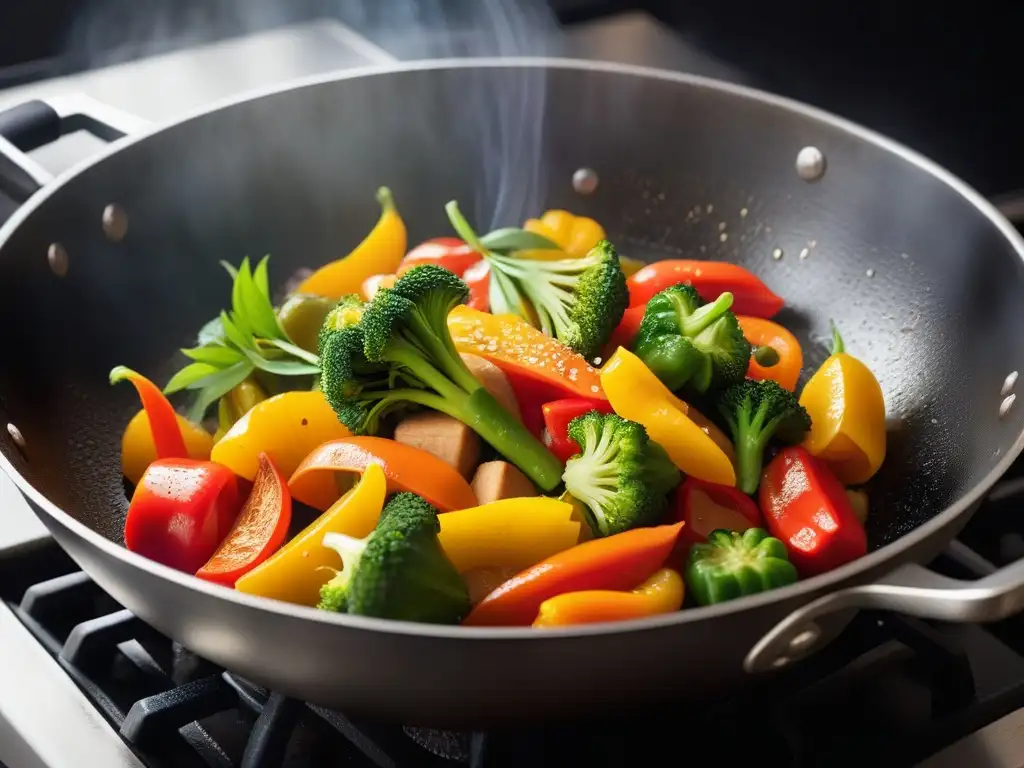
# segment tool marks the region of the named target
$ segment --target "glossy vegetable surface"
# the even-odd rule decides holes
[[[797,571],[788,559],[785,545],[761,528],[750,528],[742,533],[725,530],[712,531],[706,543],[697,543],[691,548],[687,563],[686,577],[688,585],[699,605],[710,605],[792,584],[797,580]]]
[[[685,589],[682,577],[672,568],[661,568],[640,585],[629,591],[595,590],[564,593],[542,602],[532,627],[553,627],[602,622],[630,620],[679,610],[684,599]]]
[[[355,487],[339,499],[312,523],[264,562],[240,578],[234,586],[241,592],[314,607],[319,600],[321,587],[331,578],[331,569],[338,569],[341,565],[340,558],[335,551],[322,545],[325,534],[337,533],[356,538],[366,537],[375,527],[384,504],[387,487],[387,479],[382,469],[377,464],[369,464]]]
[[[779,312],[784,305],[784,301],[756,276],[741,266],[725,262],[682,260],[666,260],[649,264],[629,278],[630,308],[645,304],[656,294],[675,284],[687,282],[693,285],[705,301],[714,301],[721,293],[730,292],[734,295],[733,311],[739,314],[770,318]]]
[[[493,591],[471,611],[464,623],[471,626],[502,625],[528,625],[534,622],[542,602],[563,593],[585,590],[626,590],[634,588],[661,567],[673,549],[683,524],[634,529],[614,536],[592,540],[555,555],[518,574]]]
[[[421,496],[442,512],[476,506],[476,498],[467,481],[449,464],[425,451],[384,438],[363,436],[329,441],[314,449],[301,463],[289,480],[289,488],[294,498],[318,509],[326,509],[340,496],[334,475],[339,472],[362,473],[372,464],[379,465],[387,478],[389,491],[408,491]]]
[[[122,473],[132,484],[137,484],[148,466],[157,459],[157,451],[147,411],[143,409],[136,413],[125,428],[121,443],[121,463]],[[188,420],[179,414],[175,414],[176,421],[184,442],[188,458],[200,460],[208,459],[214,443],[213,438],[204,428]]]
[[[209,560],[196,574],[200,578],[232,587],[238,579],[267,559],[284,543],[291,520],[291,500],[284,477],[265,453],[259,456],[259,465],[250,494],[230,531]]]
[[[737,317],[744,335],[753,347],[770,347],[776,354],[779,360],[772,366],[762,366],[752,355],[747,372],[748,378],[773,380],[788,391],[795,391],[803,365],[803,354],[799,342],[793,334],[779,324],[763,318],[743,315]]]
[[[132,495],[125,523],[124,538],[127,549],[170,567],[193,574],[207,562],[231,528],[242,502],[235,476],[226,468],[215,463],[184,458],[160,459],[149,465]]]
[[[679,540],[687,545],[706,541],[711,532],[718,529],[742,532],[751,527],[763,527],[763,518],[757,505],[751,497],[734,487],[706,482],[690,476],[684,481],[675,494],[674,519],[686,523]]]
[[[606,415],[613,412],[611,405],[608,401],[582,398],[567,398],[546,403],[541,407],[544,423],[544,442],[556,457],[565,462],[574,455],[580,453],[580,446],[568,436],[569,423],[574,419],[592,410],[596,410]]]
[[[138,393],[150,427],[152,442],[158,459],[183,458],[189,456],[178,422],[178,418],[172,406],[157,386],[140,374],[120,365],[112,370],[109,377],[111,385],[126,380],[132,383]],[[136,467],[141,462],[139,458],[132,456],[129,463]],[[133,447],[141,448],[143,444],[133,441]]]
[[[382,210],[380,217],[373,229],[359,245],[345,257],[321,267],[301,283],[297,292],[339,299],[347,294],[358,293],[364,281],[373,274],[395,272],[406,252],[406,228],[396,208],[390,190],[382,186],[376,194]]]
[[[834,569],[866,554],[867,544],[865,532],[842,485],[824,464],[813,457],[802,447],[794,446],[782,450],[765,469],[759,493],[760,506],[769,531],[785,543],[790,559],[802,576],[812,576]]]

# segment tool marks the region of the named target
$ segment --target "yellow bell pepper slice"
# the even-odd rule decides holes
[[[337,533],[356,538],[364,538],[374,529],[384,504],[387,482],[383,471],[378,465],[369,465],[363,475],[360,482],[305,529],[266,561],[236,581],[235,588],[242,592],[313,607],[318,603],[320,589],[342,565],[336,551],[322,545],[324,534]]]
[[[663,567],[632,591],[592,590],[565,593],[549,599],[541,603],[534,627],[568,626],[589,623],[621,621],[677,611],[682,607],[685,591],[684,582],[677,571]]]
[[[675,465],[686,474],[708,482],[734,486],[736,479],[733,463],[723,445],[729,444],[722,432],[701,417],[702,424],[687,414],[696,411],[672,394],[637,356],[620,346],[601,371],[601,383],[604,392],[616,413],[623,418],[643,424],[651,440],[663,447]]]
[[[824,461],[843,483],[853,485],[864,483],[876,473],[884,461],[886,450],[885,405],[882,390],[876,378],[865,364],[847,353],[838,331],[833,328],[833,352],[806,384],[800,396],[800,404],[808,411],[812,424],[803,444],[808,452]]]
[[[255,477],[260,452],[265,452],[283,475],[289,477],[312,450],[327,441],[350,437],[350,431],[339,422],[336,415],[320,391],[289,391],[259,402],[231,427],[213,447],[209,459],[229,468],[241,477],[251,480]]]
[[[540,219],[528,219],[524,224],[524,229],[546,237],[558,245],[561,250],[532,250],[519,254],[524,258],[547,260],[554,260],[566,258],[580,258],[586,255],[598,242],[606,237],[605,231],[598,222],[590,218],[574,215],[564,210],[555,209],[545,212]]]
[[[524,570],[552,555],[576,545],[580,531],[580,524],[570,519],[573,512],[572,505],[555,499],[540,497],[525,497],[502,500],[467,509],[449,512],[439,515],[441,528],[439,540],[446,554],[460,572],[489,567],[503,567]]]
[[[583,543],[594,538],[584,505],[566,490],[559,498],[560,501],[570,504],[573,510],[571,520],[580,524],[580,531],[577,543]]]
[[[338,299],[349,294],[358,294],[365,280],[375,274],[395,272],[406,252],[407,234],[405,226],[395,206],[390,190],[382,186],[377,193],[377,198],[382,207],[382,213],[374,228],[358,246],[345,257],[322,266],[300,284],[295,293],[311,294]]]
[[[145,410],[139,410],[130,421],[123,432],[121,452],[122,473],[132,484],[138,484],[147,467],[157,458],[156,450],[148,417]],[[200,460],[209,460],[214,441],[212,436],[202,427],[176,414],[176,419],[182,435],[189,458]]]

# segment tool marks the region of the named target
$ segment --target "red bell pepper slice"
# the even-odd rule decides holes
[[[489,287],[490,283],[489,264],[481,258],[478,262],[467,268],[461,276],[471,291],[467,306],[483,312],[489,312]]]
[[[588,590],[630,590],[642,583],[661,567],[672,552],[684,523],[638,528],[604,538],[594,539],[558,553],[516,575],[491,592],[472,610],[463,623],[472,626],[529,625],[536,619],[541,604],[548,599],[564,593]]]
[[[626,309],[617,327],[613,332],[607,346],[609,358],[619,346],[630,350],[632,343],[638,332],[646,310],[646,303]]]
[[[482,260],[480,254],[459,238],[449,237],[442,237],[425,241],[408,252],[396,270],[396,274],[400,276],[414,267],[426,264],[432,264],[448,270],[462,278],[468,267]]]
[[[580,452],[578,444],[568,436],[568,425],[574,419],[593,410],[597,410],[606,415],[614,412],[608,400],[597,400],[578,398],[568,398],[545,403],[541,408],[544,424],[542,440],[552,453],[564,463],[570,458]]]
[[[655,294],[672,285],[685,282],[691,283],[705,301],[713,301],[724,292],[732,292],[734,299],[731,309],[734,313],[769,318],[775,315],[784,305],[784,301],[764,284],[757,276],[740,266],[726,262],[687,260],[666,260],[647,265],[627,280],[630,296],[630,308],[646,304]]]
[[[128,379],[135,387],[149,422],[157,459],[188,458],[188,452],[179,426],[174,408],[158,387],[143,375],[123,366],[118,366],[111,370],[109,377],[111,385]]]
[[[843,486],[823,463],[814,458],[801,446],[783,448],[763,471],[759,494],[760,507],[771,535],[785,542],[791,560],[802,576],[813,576],[833,569],[867,554],[867,542],[864,528],[858,520]]]
[[[232,526],[240,505],[239,485],[235,475],[230,469],[216,463],[185,458],[159,459],[150,465],[137,485],[128,510],[124,532],[125,544],[128,549],[162,564],[193,574],[208,561]]]
[[[674,520],[686,522],[679,541],[686,548],[695,543],[705,542],[712,531],[719,529],[741,532],[754,527],[762,527],[763,522],[761,513],[754,500],[734,487],[708,482],[689,476],[678,489],[675,497]]]
[[[196,573],[196,577],[233,587],[237,580],[267,559],[279,549],[286,539],[291,521],[292,505],[286,479],[265,453],[261,453],[251,492],[228,535],[209,559]]]

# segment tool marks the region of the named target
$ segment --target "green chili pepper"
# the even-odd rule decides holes
[[[694,544],[691,548],[687,564],[686,579],[689,588],[700,605],[710,605],[788,585],[798,580],[797,571],[788,558],[784,542],[770,536],[763,528],[751,528],[742,533],[719,529],[712,532],[705,543]]]
[[[299,347],[314,354],[318,351],[318,335],[327,315],[337,304],[337,300],[306,294],[295,294],[288,298],[277,312],[279,323],[290,339]]]

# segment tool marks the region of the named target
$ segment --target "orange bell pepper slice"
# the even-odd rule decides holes
[[[203,567],[195,573],[198,578],[232,587],[238,579],[271,556],[285,541],[291,520],[292,505],[285,478],[265,453],[259,455],[259,464],[251,492],[228,535]]]
[[[456,469],[441,459],[423,450],[384,438],[363,436],[328,441],[313,450],[299,466],[291,477],[288,484],[292,497],[316,509],[325,510],[340,496],[334,476],[337,472],[363,473],[370,464],[377,464],[383,469],[388,481],[388,492],[407,491],[419,495],[440,511],[444,512],[475,507],[478,502],[470,485]]]
[[[622,621],[677,611],[682,607],[685,591],[683,580],[677,571],[663,567],[631,591],[592,590],[568,593],[556,596],[542,603],[532,627],[549,627],[568,626],[589,623]]]
[[[760,380],[773,380],[788,391],[795,391],[797,383],[803,364],[803,356],[801,346],[795,336],[784,327],[767,319],[751,316],[737,316],[742,332],[751,345],[771,347],[778,355],[779,361],[774,366],[761,366],[752,355],[747,372],[747,377]]]
[[[564,396],[605,399],[600,380],[600,372],[584,358],[556,340],[529,325],[526,321],[512,314],[492,315],[459,305],[448,315],[448,328],[458,351],[481,356],[491,361],[505,372],[514,383],[516,375],[550,387]],[[557,399],[557,395],[546,400]]]
[[[109,377],[111,385],[127,379],[136,389],[148,418],[158,459],[187,458],[188,454],[183,436],[178,424],[178,417],[173,407],[158,387],[151,381],[137,372],[123,366],[118,366],[111,370]]]
[[[378,290],[383,287],[392,288],[397,279],[397,274],[374,274],[364,280],[361,285],[360,290],[360,294],[364,300],[369,301],[373,298]]]
[[[642,582],[661,567],[672,551],[684,524],[680,522],[672,525],[635,529],[611,536],[592,540],[554,555],[509,579],[474,607],[463,623],[470,626],[530,625],[537,616],[541,605],[547,600],[563,593],[585,590],[628,590]]]

